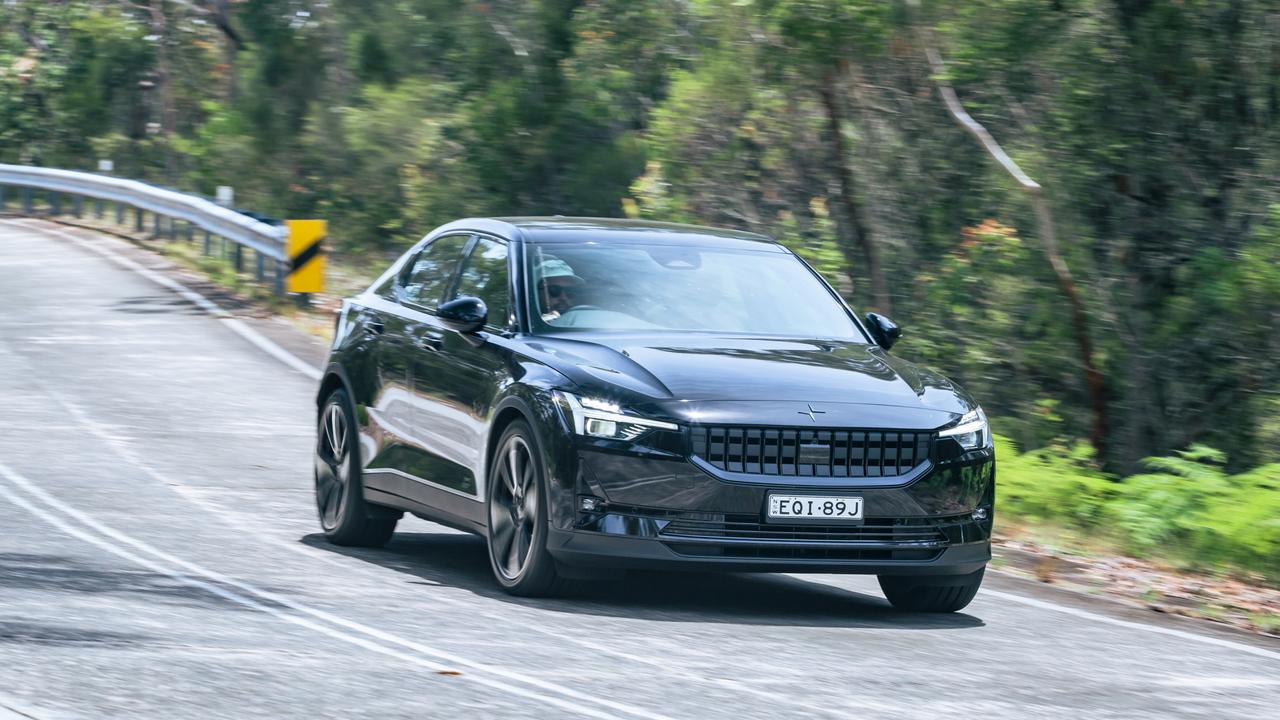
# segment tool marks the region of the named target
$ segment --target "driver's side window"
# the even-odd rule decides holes
[[[452,280],[463,257],[463,252],[472,238],[469,234],[447,236],[435,239],[417,255],[406,269],[402,283],[402,300],[433,312]]]

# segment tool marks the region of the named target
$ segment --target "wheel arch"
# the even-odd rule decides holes
[[[559,525],[565,521],[565,507],[571,507],[576,479],[571,463],[572,445],[566,440],[570,435],[564,419],[552,396],[550,388],[520,384],[515,384],[495,407],[485,444],[484,465],[486,476],[485,492],[488,493],[488,472],[501,437],[513,421],[522,420],[528,424],[537,444],[547,481],[548,498],[552,521]]]
[[[492,465],[493,457],[499,441],[509,425],[516,420],[524,420],[532,426],[524,410],[515,403],[511,403],[497,412],[491,424],[484,455],[484,466],[486,470]]]
[[[343,368],[338,363],[332,363],[325,370],[317,390],[315,398],[315,404],[318,412],[331,393],[338,389],[345,389],[353,404],[358,401],[354,394],[351,384]]]

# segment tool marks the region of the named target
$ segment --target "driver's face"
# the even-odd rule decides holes
[[[545,278],[542,282],[543,307],[547,310],[562,313],[577,305],[578,283],[569,278],[559,277]]]

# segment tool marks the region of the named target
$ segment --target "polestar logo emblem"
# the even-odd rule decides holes
[[[818,414],[825,414],[826,411],[816,410],[810,404],[806,404],[807,410],[803,411],[796,411],[800,414],[807,415],[815,424],[818,418],[814,417]]]

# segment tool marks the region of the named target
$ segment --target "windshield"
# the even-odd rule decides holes
[[[708,332],[866,341],[842,305],[801,261],[790,253],[764,250],[585,242],[578,244],[531,245],[526,255],[533,296],[530,301],[535,332],[584,330]]]

